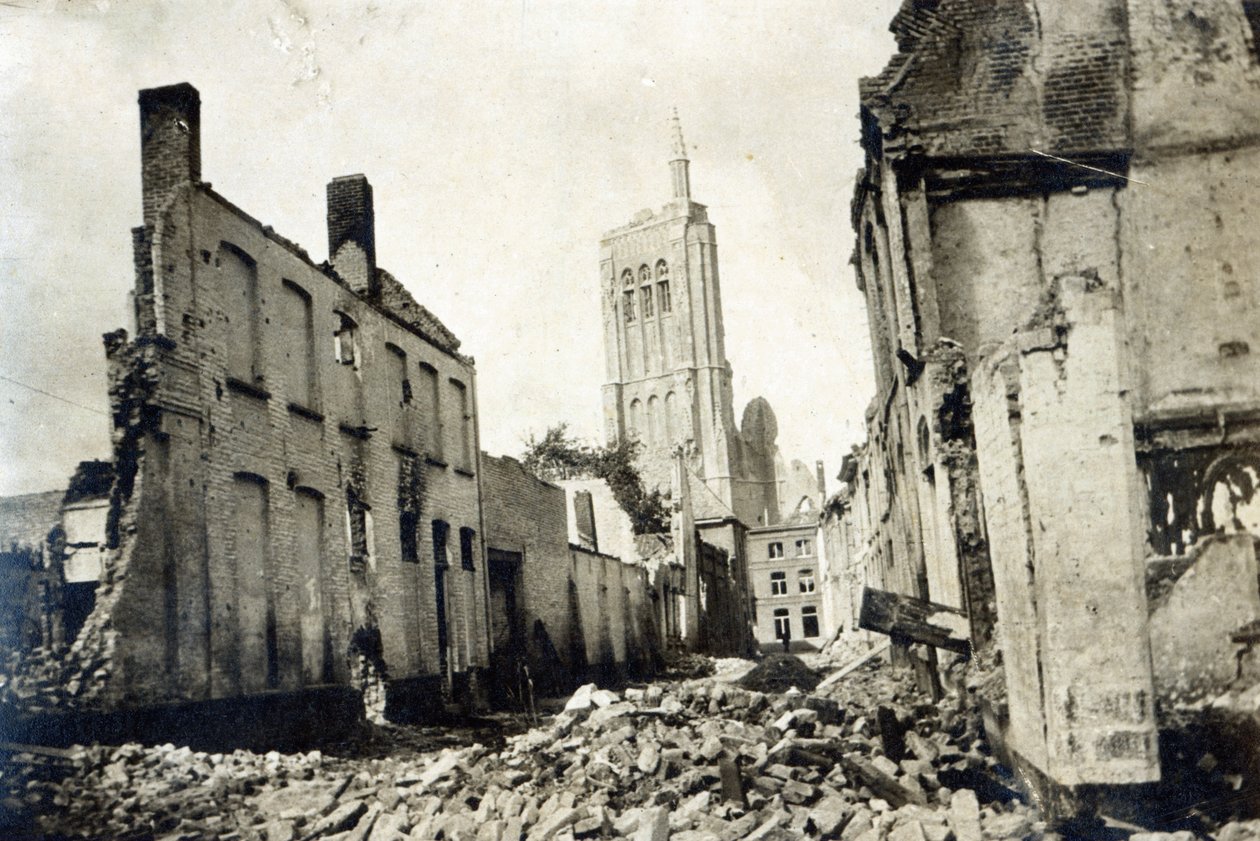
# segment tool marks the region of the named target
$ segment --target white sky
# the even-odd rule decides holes
[[[678,107],[691,158],[692,191],[717,227],[728,357],[733,367],[736,418],[753,396],[764,395],[776,409],[785,457],[826,460],[829,483],[860,428],[873,387],[865,316],[848,261],[853,241],[847,213],[858,166],[857,77],[878,73],[895,48],[886,28],[901,0],[764,0],[760,2],[664,2],[342,3],[272,0],[210,3],[8,0],[0,5],[0,302],[0,495],[61,488],[79,459],[110,456],[102,333],[127,324],[126,295],[133,283],[129,229],[140,223],[138,89],[188,80],[201,91],[203,177],[227,198],[324,260],[324,185],[334,176],[363,171],[375,186],[378,259],[454,331],[477,362],[483,448],[518,455],[528,434],[563,420],[582,435],[601,439],[602,335],[598,295],[600,234],[669,199],[667,115]],[[76,407],[10,383],[17,379],[80,405]]]

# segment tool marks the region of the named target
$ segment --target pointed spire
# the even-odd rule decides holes
[[[677,108],[673,107],[670,122],[672,144],[673,160],[687,160],[686,149]]]
[[[670,161],[671,175],[673,186],[673,195],[675,199],[690,199],[689,168],[689,161],[687,157],[685,143],[676,106],[672,112],[670,123],[672,143],[672,157]]]

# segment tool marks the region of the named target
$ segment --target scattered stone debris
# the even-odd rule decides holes
[[[873,661],[819,695],[796,690],[773,695],[708,678],[630,688],[621,693],[584,686],[549,723],[505,739],[498,748],[475,744],[409,755],[350,759],[320,753],[208,754],[171,746],[100,746],[11,756],[0,780],[5,798],[0,813],[27,813],[33,837],[253,841],[399,841],[406,838],[464,841],[624,838],[640,841],[769,841],[808,838],[868,841],[967,841],[1053,838],[1032,808],[1022,803],[992,774],[995,762],[982,747],[979,719],[952,694],[938,704],[928,703],[889,669]],[[1216,837],[1222,841],[1260,838],[1260,822],[1226,825]],[[1178,841],[1183,836],[1147,833],[1132,839]],[[888,755],[889,743],[901,744],[899,757]]]

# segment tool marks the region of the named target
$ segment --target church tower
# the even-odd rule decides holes
[[[634,436],[644,444],[639,461],[647,486],[669,488],[672,453],[682,446],[689,468],[729,507],[755,525],[763,511],[739,512],[740,444],[733,412],[730,368],[725,351],[715,232],[704,206],[691,200],[689,161],[676,111],[670,121],[672,153],[669,163],[673,198],[658,211],[641,210],[629,224],[605,233],[601,241],[601,276],[607,383],[602,389],[606,431],[610,441]]]

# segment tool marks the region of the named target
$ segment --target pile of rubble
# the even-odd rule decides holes
[[[821,838],[851,841],[930,841],[1040,838],[1047,827],[988,773],[993,763],[978,739],[978,722],[952,698],[928,704],[874,663],[820,694],[763,694],[710,678],[627,690],[621,694],[583,686],[551,722],[506,740],[498,750],[476,744],[418,756],[351,760],[319,754],[205,754],[166,745],[80,748],[67,755],[73,767],[61,781],[28,771],[24,778],[7,780],[11,797],[2,806],[30,810],[46,837],[156,838],[166,841],[218,838],[227,841],[397,841],[404,838],[478,841],[613,838],[641,841],[719,841]],[[875,708],[837,701],[864,684],[883,705]],[[1251,837],[1232,829],[1231,841]]]

